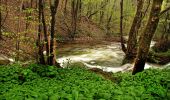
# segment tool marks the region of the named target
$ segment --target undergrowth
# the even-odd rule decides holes
[[[113,74],[113,77],[119,78],[119,82],[113,82],[109,80],[103,78],[103,77],[77,65],[74,65],[68,68],[63,69],[52,66],[45,66],[33,64],[26,67],[21,67],[20,65],[0,66],[0,100],[143,100],[147,99],[152,100],[170,100],[170,69],[164,69],[163,70],[157,69],[150,69],[136,75],[132,77],[131,73],[119,73]]]

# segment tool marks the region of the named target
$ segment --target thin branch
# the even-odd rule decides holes
[[[165,13],[170,10],[170,7],[169,7],[164,10],[160,12],[160,16],[161,16]]]
[[[109,4],[107,3],[109,2],[106,3],[100,7],[100,8],[89,15],[88,18],[89,19],[94,15],[96,14],[102,9]]]

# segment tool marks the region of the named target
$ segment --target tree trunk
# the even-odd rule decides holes
[[[120,37],[122,50],[124,52],[126,52],[126,48],[123,42],[124,42],[123,35],[123,0],[121,0],[120,3],[121,10],[120,11]]]
[[[43,3],[42,5],[42,0],[39,0],[38,7],[39,5],[38,9],[39,7],[39,14],[38,19],[39,21],[38,34],[37,44],[38,48],[38,63],[41,64],[45,65],[45,61],[43,53],[43,49],[42,38],[42,26],[41,22],[42,16],[42,9],[43,11],[42,7]]]
[[[50,49],[49,44],[50,44],[48,40],[47,27],[45,17],[44,11],[45,13],[44,8],[45,1],[43,0],[41,7],[42,7],[41,10],[42,8],[41,13],[42,18],[41,21],[42,19],[43,29],[45,42],[46,52],[46,56],[49,57],[50,52],[49,51],[49,47]],[[46,63],[48,64],[48,60]]]
[[[2,11],[1,10],[3,9],[0,8],[0,41],[2,38]],[[0,6],[1,8],[2,3],[1,5],[2,1],[0,0]]]
[[[20,57],[20,41],[21,43],[20,39],[21,35],[20,36],[21,30],[21,22],[22,14],[22,10],[23,0],[21,0],[21,3],[19,7],[18,6],[19,11],[18,16],[17,22],[18,21],[17,31],[16,38],[16,56],[15,60],[18,61],[19,61]]]
[[[153,0],[152,8],[151,10],[149,19],[146,27],[144,31],[141,35],[139,43],[139,46],[136,59],[135,62],[134,68],[132,73],[133,75],[144,70],[145,63],[147,58],[151,42],[152,39],[156,30],[157,26],[159,22],[159,15],[160,13],[163,0]]]
[[[110,24],[112,19],[113,13],[114,12],[112,12],[107,21],[106,27],[107,31],[106,34],[109,38],[111,36],[110,27],[111,29]]]
[[[137,9],[136,14],[133,21],[129,34],[129,36],[127,45],[126,58],[125,56],[126,61],[133,61],[136,56],[137,52],[137,37],[140,26],[141,26],[142,18],[143,17],[142,14],[143,13],[142,10],[144,2],[144,0],[137,0]]]
[[[56,63],[55,55],[56,56],[55,50],[54,46],[55,48],[54,44],[55,45],[54,41],[56,41],[54,37],[55,35],[55,30],[56,18],[55,17],[56,15],[59,2],[59,0],[53,0],[55,1],[52,0],[50,4],[51,14],[51,18],[52,16],[51,21],[51,33],[50,48],[50,55],[48,61],[49,61],[49,65],[55,65]]]
[[[164,13],[165,17],[165,21],[163,23],[164,30],[163,31],[161,37],[157,43],[155,44],[154,49],[156,52],[164,52],[168,51],[169,47],[170,49],[169,40],[168,38],[170,34],[170,22],[168,21],[170,18],[170,11],[169,13],[166,9],[164,10],[160,13],[160,15]],[[167,8],[168,4],[168,0],[166,1],[166,5],[165,5]]]
[[[81,3],[80,5],[80,0],[72,0],[72,12],[71,10],[72,20],[71,24],[72,28],[72,31],[70,35],[70,37],[73,41],[74,39],[74,37],[76,33],[77,29],[78,16],[79,10]]]
[[[64,11],[65,16],[67,12],[67,6],[68,0],[65,0]]]

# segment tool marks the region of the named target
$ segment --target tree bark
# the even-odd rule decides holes
[[[71,24],[72,28],[72,31],[70,35],[70,37],[73,41],[74,39],[74,37],[76,33],[77,29],[78,16],[79,10],[81,3],[80,5],[80,0],[72,0],[72,12],[71,10],[72,20]]]
[[[64,14],[68,13],[67,12],[67,6],[68,0],[65,0],[64,10]]]
[[[17,18],[18,23],[16,37],[16,46],[15,44],[16,48],[16,55],[15,60],[18,61],[19,61],[20,57],[20,41],[21,43],[20,39],[21,35],[20,36],[21,30],[21,22],[22,14],[22,10],[23,0],[21,0],[21,3],[19,7],[18,8],[19,11],[18,16],[18,20]]]
[[[137,52],[137,37],[139,29],[141,25],[143,15],[142,17],[142,13],[143,14],[142,10],[144,2],[144,0],[137,0],[137,9],[133,22],[130,30],[129,35],[127,46],[126,56],[125,59],[131,61],[132,59],[133,61],[136,56]]]
[[[124,52],[126,52],[126,48],[124,43],[122,42],[124,42],[123,35],[123,0],[121,0],[120,3],[121,10],[120,11],[120,37],[122,50]]]
[[[139,43],[139,46],[136,59],[135,61],[134,68],[132,73],[133,75],[144,70],[145,63],[147,58],[151,42],[151,41],[153,37],[159,22],[159,15],[160,13],[163,0],[153,0],[153,2],[151,10],[149,19],[146,27],[144,31],[141,35]]]
[[[44,35],[45,43],[46,51],[46,55],[48,58],[50,53],[49,50],[50,47],[49,46],[50,44],[48,40],[47,27],[45,18],[45,14],[43,13],[45,13],[44,8],[45,1],[43,0],[41,7],[42,11],[41,9],[41,14],[42,18],[41,18],[43,26]],[[48,60],[46,63],[48,64]]]
[[[55,50],[54,46],[55,48],[54,43],[55,45],[54,41],[56,41],[54,37],[55,35],[55,31],[56,17],[55,18],[56,15],[59,2],[59,0],[54,0],[52,3],[52,0],[51,1],[50,5],[51,13],[51,18],[52,16],[51,21],[51,33],[50,48],[50,54],[49,58],[48,62],[49,60],[49,65],[55,65],[56,63],[55,59],[56,60],[55,58],[56,54],[54,50]]]
[[[42,26],[41,22],[42,16],[42,9],[43,11],[42,7],[43,3],[42,5],[42,0],[39,0],[38,4],[39,14],[38,19],[39,21],[38,34],[37,44],[38,48],[38,63],[41,64],[45,65],[45,61],[43,53],[43,49],[42,38]]]
[[[2,38],[2,9],[0,8],[0,41]],[[2,1],[0,0],[0,6],[1,8],[2,2]]]
[[[164,26],[163,24],[164,28],[164,32],[163,30],[161,37],[157,43],[156,43],[154,47],[154,51],[159,52],[167,52],[169,48],[170,47],[168,41],[169,43],[169,38],[168,40],[170,33],[169,35],[170,31],[170,22],[167,20],[170,18],[170,14],[167,12],[166,15],[164,23],[163,21]]]

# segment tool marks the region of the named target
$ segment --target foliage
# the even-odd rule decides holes
[[[132,97],[136,99],[149,99],[153,100],[157,99],[160,100],[165,100],[169,98],[170,98],[169,95],[170,87],[170,70],[168,69],[162,69],[164,70],[156,69],[148,69],[150,70],[145,70],[145,71],[134,76],[130,76],[132,75],[129,73],[117,73],[113,75],[116,76],[120,77],[122,81],[119,84],[120,87],[119,92],[121,89],[121,96],[127,95],[128,97]]]
[[[147,70],[142,73],[140,73],[133,77],[130,73],[119,73],[113,74],[113,78],[114,77],[120,78],[119,82],[112,82],[103,78],[102,76],[89,71],[80,65],[75,65],[68,68],[63,69],[52,66],[42,66],[33,64],[23,68],[19,65],[1,66],[0,69],[0,99],[5,100],[24,100],[22,99],[31,100],[70,100],[109,100],[127,100],[148,99],[152,100],[154,99],[165,100],[170,98],[169,89],[170,91],[170,80],[169,69],[163,70],[153,69]]]

